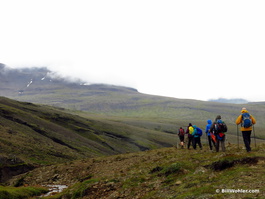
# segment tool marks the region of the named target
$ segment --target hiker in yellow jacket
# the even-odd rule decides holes
[[[247,152],[250,152],[251,150],[250,144],[251,142],[251,138],[250,138],[252,130],[252,125],[256,124],[256,120],[253,116],[249,114],[246,108],[242,108],[241,112],[242,114],[238,116],[237,120],[236,118],[236,123],[237,125],[241,124],[241,128],[243,139]]]

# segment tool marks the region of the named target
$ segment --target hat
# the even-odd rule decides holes
[[[217,115],[216,120],[219,119],[221,119],[221,116],[219,115]]]
[[[241,113],[247,113],[248,112],[246,108],[244,106],[241,111]]]

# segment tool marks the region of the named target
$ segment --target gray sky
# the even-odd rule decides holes
[[[10,67],[45,66],[64,75],[82,78],[90,83],[106,83],[133,87],[143,93],[182,98],[205,100],[222,97],[229,98],[244,98],[251,101],[265,101],[265,93],[259,89],[265,84],[263,74],[265,63],[265,1],[227,0],[218,1],[214,0],[168,0],[68,0],[0,0],[0,62]]]

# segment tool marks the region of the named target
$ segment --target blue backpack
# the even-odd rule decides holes
[[[197,131],[194,133],[200,137],[202,136],[202,130],[201,129],[197,127],[195,130]]]
[[[248,128],[252,126],[252,121],[250,117],[250,114],[248,113],[243,113],[242,116],[242,121],[241,126],[245,128]]]

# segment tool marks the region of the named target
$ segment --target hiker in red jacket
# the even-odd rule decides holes
[[[185,132],[183,128],[181,127],[180,127],[178,135],[180,140],[180,144],[182,149],[184,148],[184,140]]]

